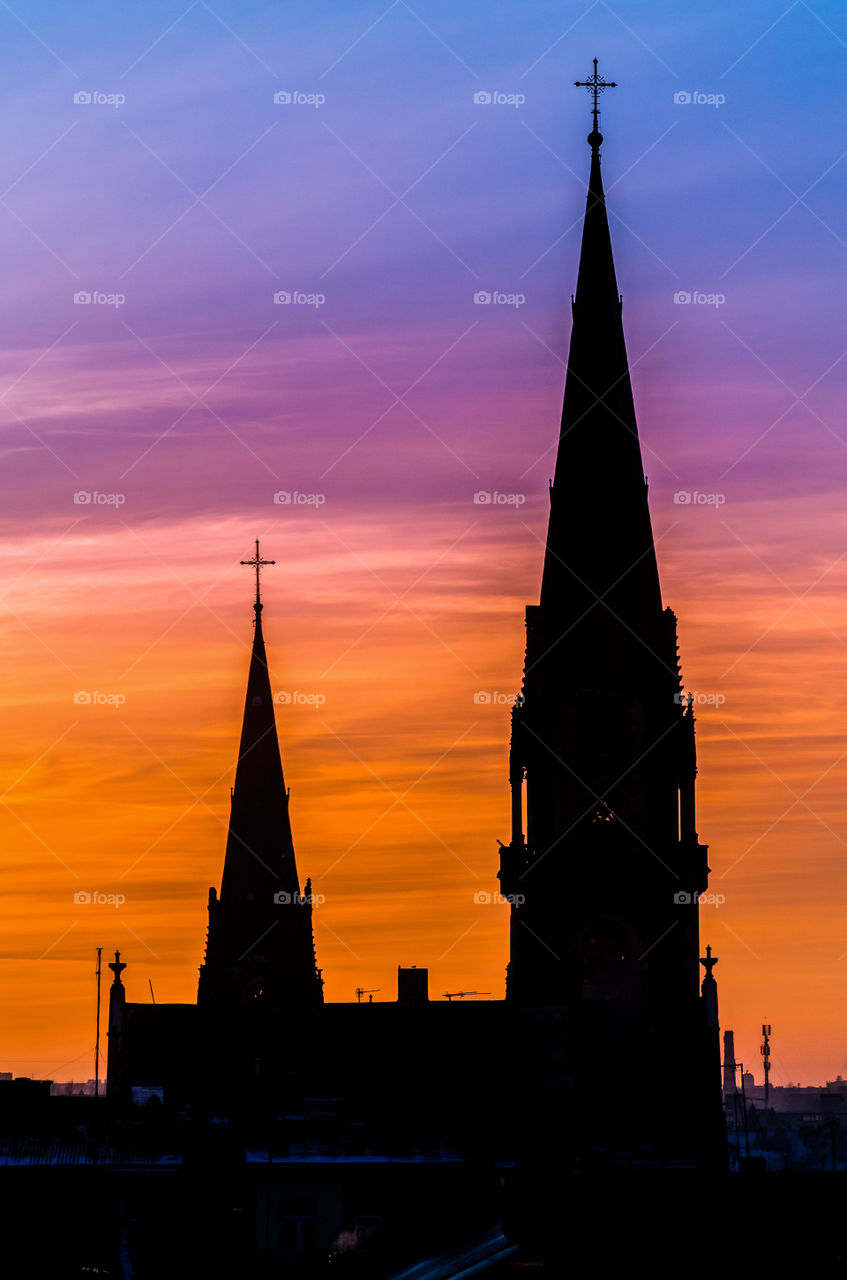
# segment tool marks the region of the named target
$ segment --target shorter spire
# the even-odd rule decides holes
[[[310,884],[305,898],[301,895],[289,814],[289,796],[284,777],[262,623],[259,570],[275,561],[262,558],[258,538],[253,559],[240,562],[256,569],[255,620],[239,750],[231,802],[230,820],[220,892],[209,891],[209,926],[205,961],[201,968],[198,999],[202,1005],[249,1004],[260,998],[267,1004],[305,1004],[322,1002],[322,986],[315,959]]]

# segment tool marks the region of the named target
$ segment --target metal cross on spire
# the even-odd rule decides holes
[[[592,110],[593,120],[593,133],[589,141],[596,140],[598,145],[602,140],[602,136],[599,132],[598,121],[599,114],[598,97],[606,88],[617,87],[617,82],[608,82],[598,75],[598,60],[594,57],[593,62],[594,67],[593,76],[584,82],[574,82],[575,87],[586,87],[593,95],[593,106]]]
[[[274,560],[266,560],[261,558],[260,554],[259,539],[255,540],[255,557],[249,560],[242,560],[240,564],[254,566],[256,575],[256,606],[261,606],[260,595],[260,570],[263,566],[276,564]]]

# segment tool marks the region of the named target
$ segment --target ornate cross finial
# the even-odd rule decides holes
[[[607,87],[617,87],[616,82],[607,82],[597,74],[598,59],[594,57],[593,62],[594,67],[593,76],[584,82],[574,82],[575,87],[586,87],[593,95],[593,106],[592,110],[593,120],[593,131],[588,140],[592,146],[599,146],[602,142],[602,136],[599,131],[598,122],[599,113],[598,104],[598,97]]]
[[[256,549],[254,558],[250,560],[242,560],[240,564],[254,566],[256,575],[256,597],[255,606],[257,610],[261,609],[260,592],[260,570],[263,566],[276,564],[274,560],[265,560],[260,557],[259,539],[256,539],[255,544]]]

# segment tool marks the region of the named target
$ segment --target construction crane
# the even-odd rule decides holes
[[[455,998],[463,998],[466,996],[486,996],[492,994],[487,992],[469,991],[461,991],[457,992],[448,992],[442,993],[449,1003]]]
[[[364,989],[360,987],[356,988],[357,1003],[361,1003],[363,995],[368,995],[369,997],[368,1003],[373,1003],[372,995],[380,991],[382,989]]]

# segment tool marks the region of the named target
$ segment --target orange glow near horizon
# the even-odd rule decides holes
[[[411,528],[384,528],[372,517],[277,512],[262,528],[241,518],[129,527],[116,520],[63,538],[33,538],[2,549],[10,567],[3,630],[8,659],[1,692],[5,714],[0,989],[5,1025],[3,1069],[59,1080],[93,1075],[94,948],[122,951],[129,999],[160,1001],[193,1001],[204,944],[206,893],[220,878],[250,639],[251,572],[238,566],[257,533],[277,565],[264,574],[265,629],[275,691],[297,695],[276,708],[300,873],[324,899],[315,913],[317,950],[329,1000],[353,1001],[357,985],[393,999],[397,964],[429,966],[431,997],[461,989],[503,994],[509,909],[476,898],[497,891],[497,839],[508,835],[508,696],[517,689],[522,661],[522,607],[537,596],[546,513],[540,500],[519,512],[445,505]],[[820,893],[844,860],[838,695],[844,684],[847,564],[837,563],[803,605],[763,569],[748,538],[749,513],[683,510],[656,522],[665,597],[678,614],[685,686],[698,692],[699,831],[711,848],[712,890],[726,901],[701,908],[702,936],[718,953],[722,1023],[736,1031],[737,1057],[758,1072],[757,1032],[763,1019],[774,1025],[774,1082],[815,1081],[843,1070],[845,1051],[828,1031],[828,1009],[844,984],[847,946],[841,902]],[[798,561],[792,587],[798,594],[823,570]],[[124,904],[74,902],[79,892],[125,896]],[[80,690],[126,701],[74,703]],[[758,528],[779,516],[757,511]]]

